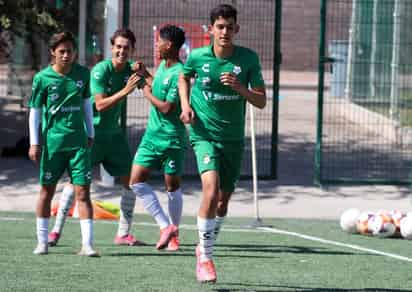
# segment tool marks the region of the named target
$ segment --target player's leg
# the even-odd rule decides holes
[[[42,185],[41,188],[39,197],[37,202],[36,211],[36,224],[37,242],[38,240],[37,246],[32,253],[40,255],[48,253],[48,228],[50,215],[51,203],[56,187],[56,183],[51,185]]]
[[[219,199],[217,209],[215,231],[215,240],[216,240],[225,219],[228,211],[228,207],[231,196],[235,189],[236,184],[239,179],[243,155],[244,150],[243,143],[239,141],[240,142],[231,143],[227,142],[222,144],[221,142],[219,146],[221,150],[221,156],[219,174],[220,182]]]
[[[160,169],[161,167],[162,155],[160,154],[162,149],[159,150],[157,145],[151,139],[144,137],[140,144],[134,159],[131,173],[130,186],[134,193],[142,200],[145,210],[154,218],[160,229],[160,236],[159,240],[156,244],[156,249],[161,249],[165,248],[176,230],[175,226],[171,224],[150,184],[147,183],[150,175],[151,169]]]
[[[198,170],[201,175],[202,191],[202,196],[200,206],[198,213],[197,222],[199,239],[199,243],[196,249],[197,263],[196,270],[197,280],[200,282],[216,282],[216,273],[213,260],[214,234],[216,212],[218,200],[219,186],[219,176],[218,172],[219,166],[219,155],[218,150],[212,142],[208,141],[192,141],[192,145],[194,149],[197,161]]]
[[[118,229],[114,242],[117,245],[127,245],[131,246],[144,245],[146,244],[144,242],[137,239],[131,234],[131,230],[133,219],[134,207],[135,209],[136,196],[130,188],[129,186],[130,178],[129,176],[121,176],[120,179],[123,186],[121,199],[120,200],[120,215]]]
[[[118,224],[118,229],[113,242],[117,245],[129,245],[127,246],[143,245],[144,243],[138,240],[131,234],[131,230],[136,199],[136,195],[131,191],[129,187],[131,164],[133,158],[130,151],[126,137],[122,134],[116,134],[110,137],[110,146],[106,145],[109,141],[105,140],[93,149],[97,149],[92,154],[103,163],[104,168],[114,177],[119,177],[123,187],[120,200],[120,216]]]
[[[175,234],[171,238],[168,244],[167,250],[172,251],[177,251],[179,248],[179,232],[178,228],[181,220],[182,215],[183,203],[183,194],[180,187],[180,180],[181,182],[180,176],[165,174],[165,182],[168,198],[168,211],[171,224],[177,227]]]
[[[90,148],[82,148],[73,151],[70,160],[69,175],[74,186],[75,196],[78,208],[80,222],[82,242],[82,246],[81,251],[77,254],[92,257],[98,257],[99,255],[93,248],[93,212],[92,203],[90,197],[91,169],[91,163]]]
[[[72,207],[74,202],[74,187],[71,183],[67,183],[64,188],[61,195],[59,200],[58,209],[56,217],[54,226],[52,230],[48,236],[48,242],[49,246],[55,246],[62,234],[63,228],[68,215],[69,211]]]
[[[41,186],[40,195],[37,204],[36,210],[37,234],[38,244],[33,253],[36,254],[48,254],[48,228],[51,209],[51,202],[54,195],[57,183],[60,178],[67,167],[68,163],[67,153],[63,152],[52,154],[48,153],[46,145],[43,149],[40,164],[40,182]]]
[[[168,199],[168,208],[169,218],[171,223],[178,228],[181,220],[183,207],[183,194],[181,188],[181,175],[183,171],[184,154],[185,150],[183,145],[181,148],[172,149],[167,148],[165,152],[166,158],[162,166],[164,170],[164,174],[165,186],[167,191]],[[175,233],[171,238],[168,244],[167,249],[170,251],[178,251],[180,243],[179,240],[179,229]]]
[[[146,181],[148,180],[150,173],[150,169],[137,164],[134,164],[132,168],[130,183],[130,186],[134,193],[142,200],[145,210],[154,218],[160,229],[160,238],[156,245],[156,249],[161,249],[165,248],[170,240],[170,238],[175,231],[176,227],[170,224],[169,220],[160,204],[158,199],[151,186]]]

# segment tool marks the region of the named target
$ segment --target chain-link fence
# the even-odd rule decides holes
[[[323,88],[319,88],[323,108],[320,112],[318,139],[320,152],[318,153],[318,176],[320,181],[380,182],[385,183],[407,183],[412,164],[412,74],[412,42],[412,34],[409,28],[412,23],[412,2],[404,0],[322,0],[322,28],[320,55],[321,64],[320,69],[321,78],[330,73],[330,90],[323,95]],[[323,63],[330,63],[331,72],[322,72],[326,68]]]

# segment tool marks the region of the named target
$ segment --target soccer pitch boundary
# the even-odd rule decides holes
[[[325,244],[352,249],[369,253],[383,256],[393,258],[399,260],[408,262],[412,262],[412,258],[407,257],[392,253],[389,253],[352,244],[349,244],[331,240],[324,239],[319,237],[308,235],[301,233],[288,231],[275,228],[267,227],[257,227],[256,229],[248,228],[237,228],[233,226],[228,225],[224,227],[223,226],[222,231],[231,232],[235,232],[258,233],[263,232],[286,235],[300,238],[311,241],[318,242]],[[0,217],[0,221],[35,221],[32,219],[23,218],[15,217]],[[181,224],[178,228],[189,230],[197,230],[197,225]],[[132,224],[143,226],[158,227],[158,225],[154,223],[144,222],[135,222]],[[94,221],[94,223],[101,224],[118,224],[114,221]],[[75,223],[75,221],[68,221],[65,223]]]

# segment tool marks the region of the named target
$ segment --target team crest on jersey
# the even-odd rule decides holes
[[[211,160],[209,155],[207,154],[205,154],[203,158],[203,163],[205,164],[209,164]]]
[[[55,101],[59,98],[59,94],[58,93],[54,93],[50,95],[50,100],[54,102]]]
[[[94,72],[93,77],[96,79],[100,79],[101,77],[101,76],[100,72]]]
[[[76,85],[78,88],[82,88],[83,86],[83,81],[82,80],[78,80],[76,83]]]
[[[208,86],[210,84],[211,80],[209,77],[203,77],[201,81],[203,86]]]
[[[210,64],[207,63],[203,65],[201,69],[202,69],[203,72],[208,73],[210,72]]]
[[[233,69],[233,73],[235,73],[237,75],[241,73],[242,71],[240,66],[236,66],[236,64]]]
[[[166,77],[163,81],[163,85],[167,85],[169,82],[170,77]]]

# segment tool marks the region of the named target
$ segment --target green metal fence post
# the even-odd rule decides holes
[[[281,48],[281,34],[282,12],[282,0],[277,0],[275,7],[275,19],[274,42],[274,51],[273,74],[273,92],[272,97],[273,101],[272,118],[272,132],[271,155],[271,178],[277,179],[278,152],[278,136],[279,102],[279,78],[280,66],[282,61]]]
[[[326,21],[326,6],[327,0],[321,0],[320,15],[320,28],[319,51],[318,79],[318,102],[317,109],[318,107],[317,120],[316,148],[315,157],[315,167],[314,182],[317,184],[321,184],[321,169],[322,137],[323,115],[323,108],[324,86],[324,65],[327,60],[325,53],[325,43]]]

